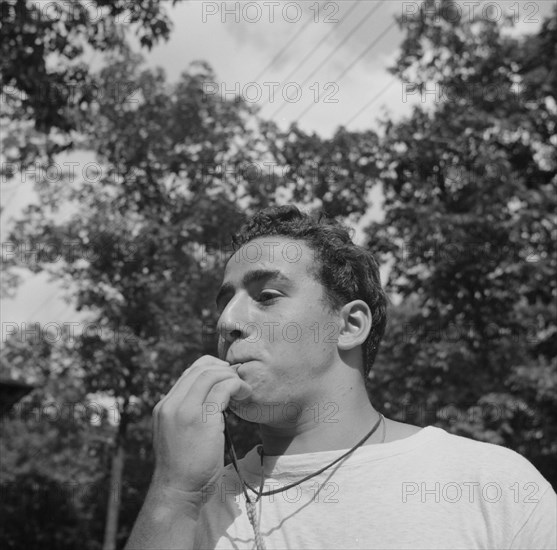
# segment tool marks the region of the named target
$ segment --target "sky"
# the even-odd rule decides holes
[[[187,63],[199,59],[207,59],[217,75],[215,86],[208,86],[208,93],[232,94],[239,92],[244,99],[261,106],[261,117],[273,119],[283,127],[296,120],[305,131],[313,130],[325,136],[331,135],[340,124],[354,130],[373,127],[383,104],[396,113],[407,112],[408,105],[400,100],[400,86],[385,69],[394,63],[402,35],[393,17],[401,14],[403,1],[394,0],[380,1],[372,0],[317,2],[309,0],[300,2],[260,2],[260,7],[254,2],[208,2],[194,1],[178,4],[173,11],[175,28],[169,42],[154,48],[149,57],[150,62],[164,67],[171,79],[177,78]],[[369,103],[369,107],[356,116]]]
[[[192,62],[203,60],[209,63],[216,75],[215,81],[206,83],[206,92],[231,98],[236,94],[261,107],[260,117],[273,120],[283,128],[296,121],[304,131],[314,131],[325,137],[331,136],[340,125],[352,131],[368,129],[380,130],[379,119],[388,115],[396,119],[408,115],[412,105],[420,102],[419,97],[405,96],[403,85],[386,70],[394,64],[403,35],[394,19],[419,10],[419,2],[396,0],[324,0],[215,2],[184,0],[173,7],[167,2],[167,9],[174,27],[169,40],[143,53],[149,66],[160,66],[166,71],[169,81],[175,81]],[[24,274],[24,281],[13,299],[2,300],[2,344],[15,323],[22,327],[31,322],[64,324],[80,318],[71,304],[64,300],[64,291],[44,274],[34,275]],[[496,19],[504,12],[512,14],[516,24],[513,33],[532,33],[538,30],[542,18],[550,13],[555,0],[521,1],[514,0],[493,2],[476,0],[462,0],[460,9],[464,17],[483,12]],[[17,185],[2,183],[2,202],[5,207],[0,222],[4,250],[6,234],[21,209],[33,199],[32,183],[19,181]],[[380,208],[374,207],[362,221],[362,225],[381,215]],[[84,154],[79,152],[72,158],[83,164],[90,159]]]

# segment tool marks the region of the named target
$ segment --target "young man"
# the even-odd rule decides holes
[[[266,209],[252,218],[235,238],[235,254],[229,259],[217,300],[219,311],[219,358],[204,356],[190,366],[154,410],[154,440],[156,465],[151,486],[127,546],[128,550],[143,548],[269,548],[556,548],[556,495],[547,481],[525,459],[508,449],[455,436],[435,427],[420,428],[386,419],[370,404],[364,381],[372,365],[385,328],[386,298],[381,288],[377,264],[369,252],[353,244],[346,229],[330,221],[321,223],[290,206]],[[222,412],[229,407],[244,419],[259,423],[262,443],[234,465],[223,466],[224,437]]]

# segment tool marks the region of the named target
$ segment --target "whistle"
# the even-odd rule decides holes
[[[238,363],[231,365],[231,368],[237,373],[238,370],[240,366],[242,366],[243,363]]]

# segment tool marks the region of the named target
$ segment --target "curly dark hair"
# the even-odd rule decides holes
[[[372,328],[362,347],[362,354],[364,375],[367,377],[375,360],[380,342],[385,332],[386,319],[387,298],[381,285],[378,265],[371,252],[353,242],[348,228],[335,220],[328,219],[322,215],[315,217],[302,212],[294,205],[267,207],[258,212],[246,222],[232,238],[233,249],[236,251],[250,241],[260,237],[275,235],[301,240],[316,254],[317,263],[311,274],[323,285],[328,305],[333,311],[337,311],[345,304],[356,299],[360,299],[368,303],[372,316]]]

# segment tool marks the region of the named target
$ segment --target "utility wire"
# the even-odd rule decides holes
[[[350,30],[342,41],[337,45],[333,54],[337,52],[353,35],[366,21],[370,17],[381,7],[385,0],[381,0],[357,25]],[[318,70],[322,67],[324,63],[331,58],[327,55],[322,61],[306,78],[300,85],[301,86],[307,83]]]
[[[377,93],[354,115],[343,125],[346,127],[364,111],[368,108],[384,94],[392,85],[397,79],[396,77],[391,80]]]
[[[379,41],[397,24],[396,20],[390,25],[377,37],[343,70],[333,81],[337,83],[355,66],[357,62],[376,46]],[[316,103],[313,102],[297,117],[298,122],[305,114],[311,110]],[[280,109],[275,112],[273,116],[277,114],[280,110]]]
[[[283,85],[312,55],[321,45],[336,29],[336,27],[340,26],[347,18],[353,10],[357,7],[358,3],[356,0],[351,7],[341,20],[338,23],[338,25],[332,27],[322,38],[310,51],[294,69],[285,77],[284,77],[279,85],[279,87]],[[383,2],[386,0],[380,0]],[[264,106],[268,102],[265,102]]]
[[[34,312],[28,317],[31,320],[28,322],[36,322],[36,316],[46,305],[48,303],[54,299],[57,295],[56,293],[52,293],[40,304],[38,308],[36,308]]]
[[[267,70],[273,66],[273,65],[280,57],[288,47],[294,43],[294,42],[302,33],[312,21],[311,16],[302,27],[298,31],[283,47],[273,58],[259,73],[251,82],[256,82],[264,75]]]
[[[3,204],[2,203],[2,207],[1,214],[5,214],[9,206],[15,198],[17,195],[20,187],[16,187],[11,193],[8,200]]]
[[[396,24],[397,22],[395,21],[390,25],[375,39],[372,42],[349,66],[345,68],[341,74],[336,77],[335,81],[342,79],[356,63],[370,51]]]

